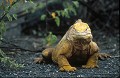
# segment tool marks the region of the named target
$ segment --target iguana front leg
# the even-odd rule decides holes
[[[111,56],[109,54],[103,53],[96,53],[92,55],[88,60],[87,64],[86,65],[82,65],[83,68],[93,68],[100,67],[96,64],[98,63],[98,59],[104,60],[105,58],[109,58]]]
[[[65,41],[61,41],[56,47],[53,53],[52,54],[52,60],[57,63],[60,68],[60,71],[75,71],[76,69],[77,68],[73,67],[70,65],[68,60],[66,59],[72,55],[71,52],[72,54],[72,46],[66,39]]]
[[[62,71],[75,71],[76,69],[76,68],[71,66],[68,61],[64,55],[59,55],[58,60],[58,64],[60,68],[59,70]]]
[[[92,54],[88,60],[87,64],[82,66],[84,68],[94,68],[99,66],[97,64],[98,60],[99,59],[103,59],[109,57],[110,57],[110,55],[105,53],[99,53],[99,48],[95,42],[91,42],[90,45],[91,46],[90,53],[92,53]]]
[[[96,43],[92,41],[91,43],[90,41],[90,48],[91,46],[90,51],[90,57],[89,57],[86,65],[82,65],[83,68],[93,68],[98,67],[97,62],[98,62],[99,48]]]
[[[97,62],[98,64],[98,53],[96,53],[92,55],[88,60],[86,65],[82,65],[82,68],[93,68],[98,67]]]

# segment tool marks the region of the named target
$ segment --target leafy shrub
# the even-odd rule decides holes
[[[6,30],[5,24],[6,20],[5,18],[6,16],[8,20],[6,21],[11,21],[14,19],[12,18],[17,19],[17,15],[15,14],[10,15],[9,13],[10,9],[20,0],[4,0],[0,1],[0,16],[1,14],[0,21],[0,43],[3,38],[3,35]],[[11,58],[6,56],[6,55],[0,48],[0,63],[3,63],[7,65],[11,68],[15,68],[16,69],[17,68],[24,67],[23,64],[18,64],[15,62],[16,61]]]
[[[53,0],[52,4],[58,4],[58,3],[62,5],[60,9],[53,9],[53,11],[47,9],[49,8],[46,8],[46,10],[47,13],[46,14],[42,14],[40,18],[41,18],[42,22],[43,21],[47,19],[54,19],[54,21],[55,21],[57,26],[60,26],[60,19],[61,21],[60,17],[66,18],[70,18],[72,15],[76,16],[77,15],[77,11],[76,10],[79,6],[79,5],[78,1],[70,1],[72,0],[68,1],[68,0],[63,1],[57,0],[58,1],[54,0]],[[49,2],[48,1],[48,3],[49,3]],[[48,6],[48,5],[47,4],[47,6]],[[54,7],[55,7],[55,6],[54,5]]]

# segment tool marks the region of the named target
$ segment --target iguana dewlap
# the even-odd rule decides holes
[[[60,71],[74,71],[77,69],[74,67],[72,67],[72,64],[76,64],[76,63],[80,65],[82,65],[83,68],[93,68],[98,67],[97,62],[98,62],[98,58],[104,58],[109,57],[109,55],[104,53],[105,54],[100,54],[99,52],[99,48],[95,42],[93,42],[92,37],[93,39],[92,35],[91,30],[87,23],[82,22],[79,18],[69,29],[57,45],[53,48],[49,48],[45,49],[42,53],[43,58],[36,58],[35,61],[36,63],[39,62],[52,60],[54,63],[58,64],[58,65],[60,69]]]

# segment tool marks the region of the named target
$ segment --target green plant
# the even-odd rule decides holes
[[[48,12],[46,14],[42,14],[40,18],[41,18],[42,22],[43,21],[47,19],[54,19],[55,22],[57,26],[60,26],[60,19],[61,21],[60,17],[67,18],[69,18],[74,15],[75,17],[77,15],[77,11],[76,11],[79,6],[79,2],[77,1],[67,0],[63,1],[63,2],[59,0],[57,1],[53,0],[52,3],[56,4],[54,3],[61,3],[63,7],[63,9],[62,7],[59,11],[59,9],[54,9],[56,10],[51,11],[46,8],[46,12]],[[46,4],[48,3],[50,2],[46,2]],[[47,4],[46,7],[48,6]],[[54,5],[54,7],[55,7],[55,6]]]
[[[45,39],[46,45],[46,46],[50,46],[54,44],[57,40],[57,36],[56,36],[51,32],[49,32],[48,37],[47,35]]]
[[[20,1],[18,0],[3,0],[1,1],[0,2],[0,17],[1,15],[0,20],[0,42],[3,38],[3,35],[6,30],[6,26],[5,28],[6,24],[4,24],[8,21],[12,21],[13,19],[17,19],[17,15],[15,14],[10,14],[10,9],[15,6],[16,3]],[[6,56],[6,55],[0,48],[0,63],[3,63],[9,66],[11,67],[9,68],[17,68],[24,67],[24,65],[22,64],[18,64],[15,62],[16,61],[11,58]],[[7,21],[6,19],[7,16]]]
[[[22,64],[18,64],[15,62],[16,61],[11,58],[6,56],[6,55],[0,48],[0,62],[5,64],[11,68],[17,69],[25,66]]]
[[[77,1],[67,0],[63,1],[59,0],[44,0],[46,1],[42,1],[37,3],[33,1],[31,2],[35,5],[29,10],[26,11],[29,12],[30,12],[34,14],[34,12],[38,11],[36,10],[41,10],[40,15],[39,13],[40,20],[46,22],[46,30],[47,34],[49,31],[47,29],[47,22],[51,20],[54,20],[56,24],[56,26],[58,26],[59,27],[62,20],[62,18],[68,19],[73,16],[76,16],[77,14],[77,10],[79,7],[79,2]],[[50,38],[48,37],[50,37],[50,32],[49,34],[46,38],[49,38],[49,39],[46,40],[45,42],[47,46],[49,45],[53,45],[52,44],[54,40],[54,38]],[[56,8],[55,4],[60,4],[60,8]],[[50,6],[54,7],[54,9],[49,9],[49,5]],[[35,35],[37,33],[36,31]],[[44,9],[42,10],[40,9]]]
[[[43,8],[44,10],[45,11],[41,13],[40,16],[39,15],[41,21],[46,21],[47,23],[48,19],[53,20],[54,20],[57,26],[60,26],[61,21],[61,17],[64,18],[69,18],[74,15],[74,16],[77,15],[76,9],[80,6],[79,5],[78,1],[66,0],[63,2],[60,0],[48,0],[48,1],[46,0],[46,3],[45,1],[37,3],[33,2],[35,0],[0,0],[0,42],[3,38],[3,35],[6,30],[6,22],[10,21],[8,22],[10,22],[14,20],[17,20],[18,15],[16,13],[12,12],[12,13],[10,12],[11,8],[14,8],[18,6],[16,4],[20,2],[27,2],[25,1],[29,2],[34,5],[33,7],[29,8],[24,7],[25,11],[25,13],[33,13],[39,9]],[[24,66],[15,63],[15,61],[14,61],[10,58],[6,56],[4,52],[0,49],[0,62],[10,65],[10,67],[22,67]],[[46,44],[47,46],[51,46],[53,44],[57,41],[57,37],[51,32],[49,32],[49,34],[45,39]],[[59,3],[60,1],[60,5],[61,3],[63,8],[59,9],[55,8],[57,9],[52,10],[48,10],[48,7],[47,6],[51,3]]]

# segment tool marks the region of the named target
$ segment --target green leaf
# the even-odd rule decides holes
[[[1,1],[0,8],[0,10],[5,10],[6,7],[5,6]]]
[[[59,17],[61,14],[61,12],[60,11],[56,11],[56,12],[58,15]]]
[[[69,2],[70,1],[64,0],[63,4],[64,8],[68,8],[66,7],[71,6],[71,3]]]
[[[30,3],[35,3],[31,0],[30,0]]]
[[[61,14],[63,18],[65,15],[64,9],[63,12],[61,9]]]
[[[5,8],[5,12],[8,12],[9,11],[9,7],[11,6],[6,6]]]
[[[75,14],[73,15],[77,15],[77,13],[75,9],[73,7],[72,12]]]
[[[46,19],[46,15],[44,14],[43,15],[42,14],[40,18],[42,21]]]
[[[9,21],[12,21],[12,17],[8,14],[6,15]]]
[[[65,17],[70,18],[69,14],[68,11],[69,13],[68,9],[64,9],[64,11],[65,15],[64,13]]]
[[[79,2],[77,1],[72,1],[76,8],[80,7],[79,6]]]
[[[57,36],[56,36],[51,32],[49,32],[49,34],[46,38],[47,46],[51,46],[53,44],[57,41]]]
[[[14,17],[17,21],[17,14],[13,14],[13,19]]]
[[[77,15],[77,13],[75,9],[76,8],[71,7],[68,9],[69,11],[74,13],[74,15]]]
[[[60,19],[61,18],[57,17],[56,16],[55,21],[58,27],[60,24]]]
[[[0,48],[0,57],[5,57],[6,55]]]

